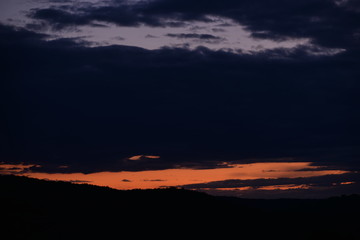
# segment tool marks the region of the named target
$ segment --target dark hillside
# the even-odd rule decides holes
[[[309,200],[281,199],[277,200],[243,199],[227,197],[217,197],[198,192],[173,188],[163,189],[123,191],[85,184],[78,184],[40,180],[15,176],[0,176],[0,199],[2,207],[1,217],[3,221],[1,232],[8,237],[3,239],[126,239],[152,237],[172,239],[181,237],[196,238],[218,237],[222,239],[234,238],[241,239],[360,239],[359,223],[360,203],[360,196],[346,196],[320,200]]]

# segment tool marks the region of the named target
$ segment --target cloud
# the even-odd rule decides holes
[[[223,181],[212,182],[196,184],[180,186],[187,188],[194,188],[198,189],[205,188],[209,189],[214,188],[214,189],[229,188],[239,188],[250,187],[254,189],[260,188],[268,186],[295,185],[307,185],[313,187],[330,187],[336,185],[344,185],[344,183],[351,183],[355,182],[360,183],[360,173],[344,173],[346,174],[333,175],[329,175],[310,177],[288,178],[259,179],[243,180],[235,180],[231,179]]]
[[[73,39],[47,40],[47,35],[39,34],[23,29],[0,25],[0,43],[3,86],[0,91],[2,100],[6,104],[0,139],[2,148],[0,152],[2,161],[10,163],[25,163],[41,165],[44,171],[81,172],[164,169],[177,166],[216,167],[220,161],[266,161],[266,159],[290,157],[296,161],[308,161],[326,165],[336,165],[345,168],[359,169],[359,125],[360,117],[356,103],[360,101],[358,92],[359,84],[359,52],[354,50],[342,52],[331,56],[315,56],[309,53],[309,47],[304,46],[291,50],[278,49],[251,54],[212,51],[206,48],[189,49],[167,48],[152,50],[126,46],[91,47]],[[151,156],[161,156],[161,159],[148,159],[144,161],[130,161],[125,159],[140,153]],[[70,167],[60,169],[63,164]]]
[[[114,38],[114,39],[121,41],[127,40],[124,38],[119,36]]]
[[[23,173],[30,172],[28,171],[35,168],[39,168],[41,167],[40,165],[26,164],[22,163],[18,164],[7,164],[3,162],[0,162],[0,174],[25,174]]]
[[[174,34],[168,33],[170,34],[166,34],[166,36],[171,37],[183,39],[183,38],[187,39],[188,38],[192,38],[206,40],[218,40],[222,38],[213,35],[207,34],[196,34],[192,33],[188,34],[186,33]]]
[[[78,26],[90,25],[91,26],[104,26],[94,22],[112,23],[120,26],[133,27],[137,27],[143,24],[154,27],[161,27],[165,26],[178,27],[185,25],[182,22],[175,19],[164,19],[160,16],[147,15],[142,13],[139,8],[141,6],[136,6],[133,4],[128,4],[121,2],[117,2],[113,1],[109,6],[98,5],[96,4],[86,5],[79,3],[72,3],[67,6],[45,8],[41,9],[42,8],[33,9],[28,13],[28,17],[33,18],[31,19],[42,21],[43,24],[48,24],[55,30],[59,30],[67,28],[72,28]]]
[[[4,36],[4,38],[0,39],[1,42],[0,42],[2,46],[5,46],[9,44],[35,44],[39,43],[40,40],[45,40],[48,36],[48,35],[40,33],[36,33],[22,28],[18,28],[10,26],[0,24],[0,32],[1,36]]]
[[[159,37],[149,34],[148,34],[144,37],[147,38],[157,38]]]
[[[127,159],[134,161],[144,160],[151,159],[159,159],[160,157],[161,156],[146,155],[135,155],[137,156],[133,156]]]
[[[239,180],[229,180],[187,185],[179,186],[184,188],[205,191],[212,194],[225,195],[229,194],[230,195],[251,198],[319,198],[330,197],[345,194],[351,194],[359,192],[360,178],[360,174],[356,172],[337,175],[328,175],[312,177],[289,178],[267,179]]]
[[[354,35],[358,32],[360,14],[356,1],[344,1],[340,7],[333,0],[307,0],[299,2],[287,1],[270,1],[263,0],[254,2],[249,0],[241,1],[232,0],[197,2],[195,5],[192,1],[174,0],[157,0],[146,6],[144,12],[148,14],[163,14],[180,16],[185,20],[196,20],[208,15],[213,15],[232,19],[244,26],[256,37],[275,39],[286,38],[309,38],[318,44],[326,47],[341,48],[358,48],[359,44]]]
[[[227,39],[209,34],[205,34],[187,33],[181,33],[177,34],[173,33],[168,33],[170,34],[166,34],[165,36],[173,38],[184,39],[188,39],[197,40],[202,42],[211,43],[219,43]]]
[[[55,29],[61,29],[69,25],[87,25],[91,23],[91,19],[89,19],[84,16],[79,15],[70,13],[66,11],[58,9],[53,9],[50,8],[46,9],[34,9],[32,13],[28,15],[32,18],[40,20],[45,20],[49,22]]]
[[[162,182],[167,180],[159,179],[144,179],[146,180],[142,180],[144,181],[157,182]]]
[[[297,38],[308,38],[314,43],[326,48],[359,49],[359,31],[360,13],[358,4],[356,0],[348,1],[319,0],[289,1],[274,0],[270,2],[266,0],[254,1],[247,0],[243,1],[232,0],[216,1],[199,1],[195,2],[188,0],[155,0],[153,1],[141,1],[129,4],[117,1],[111,1],[106,5],[90,5],[85,6],[73,4],[61,8],[33,9],[29,15],[34,19],[41,20],[48,23],[55,28],[59,29],[71,26],[92,25],[94,21],[112,23],[121,26],[138,26],[145,25],[157,27],[171,26],[176,27],[183,26],[183,21],[195,21],[212,22],[214,16],[233,20],[247,29],[255,38],[278,40]]]
[[[226,30],[221,28],[212,28],[211,30],[214,32],[218,33],[218,32],[222,33],[220,32],[226,32]]]

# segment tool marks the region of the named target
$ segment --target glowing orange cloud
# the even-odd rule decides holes
[[[146,155],[138,155],[134,156],[127,159],[135,161],[137,160],[140,160],[144,158],[153,159],[159,159],[160,157],[161,156]]]
[[[24,163],[18,164],[10,164],[0,163],[0,173],[5,174],[13,174],[20,173],[26,170],[28,170],[32,167],[41,167],[40,165],[30,164],[22,164]]]
[[[209,182],[214,181],[222,181],[230,179],[245,180],[264,178],[272,179],[279,178],[289,178],[308,177],[321,176],[333,174],[340,174],[347,173],[347,171],[337,170],[322,170],[315,166],[312,166],[310,162],[270,162],[268,163],[234,164],[222,168],[208,169],[171,169],[163,170],[141,171],[133,172],[129,171],[115,172],[101,172],[88,174],[78,173],[45,173],[31,172],[18,174],[41,179],[72,181],[88,181],[95,185],[106,186],[118,189],[155,188],[166,186],[176,186]],[[307,169],[307,171],[298,171],[303,169]]]

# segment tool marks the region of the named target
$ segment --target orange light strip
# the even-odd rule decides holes
[[[25,173],[18,173],[18,174],[40,179],[58,180],[65,181],[80,181],[89,182],[94,185],[107,186],[118,189],[138,189],[155,188],[167,186],[177,186],[210,182],[215,181],[222,181],[231,179],[240,180],[246,180],[264,178],[272,179],[281,178],[288,178],[309,177],[348,173],[348,171],[336,170],[320,170],[319,167],[313,166],[311,162],[271,162],[267,163],[234,164],[227,167],[210,169],[189,169],[185,168],[160,170],[142,171],[100,172],[88,174],[78,173],[43,173],[30,171]],[[35,165],[21,165],[22,171]],[[307,169],[307,171],[298,171],[303,169]],[[5,166],[0,164],[0,167]]]

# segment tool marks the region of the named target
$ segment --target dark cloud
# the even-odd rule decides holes
[[[35,44],[39,43],[39,41],[44,39],[49,36],[45,34],[35,33],[36,32],[26,30],[22,28],[18,28],[10,26],[0,24],[0,32],[1,36],[5,36],[4,37],[0,39],[0,42],[2,46],[12,45],[19,44],[19,45],[24,44]]]
[[[222,38],[213,35],[207,34],[197,34],[191,33],[187,34],[187,33],[174,34],[168,33],[170,34],[166,34],[166,36],[171,37],[183,39],[182,38],[188,39],[186,38],[192,38],[206,40],[219,40]]]
[[[121,41],[127,40],[124,38],[119,36],[114,38],[114,39]]]
[[[200,48],[193,50],[167,48],[152,50],[123,46],[89,47],[75,39],[61,39],[54,41],[46,41],[46,35],[0,25],[0,39],[2,75],[1,100],[4,104],[1,137],[1,161],[12,163],[20,162],[38,164],[37,171],[87,172],[130,170],[163,169],[179,166],[200,167],[218,167],[218,162],[251,159],[258,161],[290,157],[296,161],[312,161],[319,165],[326,164],[359,169],[359,128],[360,114],[358,110],[359,94],[359,52],[355,50],[345,52],[332,56],[312,56],[307,46],[290,50],[279,49],[251,54],[237,54]],[[136,155],[157,156],[162,158],[129,162],[128,158]],[[58,168],[63,165],[69,168]]]
[[[166,34],[166,36],[174,38],[183,39],[188,39],[200,41],[206,43],[210,43],[217,44],[227,39],[220,37],[209,34],[205,34],[187,33],[180,33],[176,34],[172,33],[168,33],[170,34]]]
[[[211,30],[214,32],[218,33],[219,32],[226,32],[226,30],[221,28],[212,28]]]
[[[42,21],[43,28],[45,27],[47,22],[54,30],[60,30],[66,28],[72,28],[78,26],[88,25],[95,26],[104,26],[94,22],[96,21],[115,24],[121,26],[139,26],[143,24],[155,27],[169,26],[172,27],[179,27],[185,24],[175,19],[164,19],[160,16],[155,16],[143,14],[141,11],[141,6],[131,5],[121,2],[116,2],[114,1],[112,5],[108,6],[85,5],[73,3],[67,6],[45,8],[43,9],[32,9],[27,16],[33,19]]]
[[[238,196],[250,198],[321,198],[344,194],[350,194],[359,193],[360,181],[360,174],[356,172],[337,175],[329,175],[312,177],[298,178],[259,179],[249,180],[229,180],[179,186],[189,189],[194,189],[207,192],[213,194],[224,195],[228,194],[234,196]],[[266,187],[270,187],[271,190],[266,190]]]
[[[234,188],[251,187],[255,189],[258,188],[268,186],[294,185],[307,185],[311,187],[331,187],[337,185],[347,185],[343,183],[360,183],[360,173],[344,173],[346,174],[334,175],[329,175],[312,177],[290,178],[263,179],[241,180],[231,180],[220,181],[205,183],[185,185],[181,187],[196,189],[208,188]]]
[[[47,9],[35,9],[29,14],[32,18],[45,21],[57,28],[90,24],[94,21],[108,22],[123,26],[138,26],[142,24],[153,26],[182,26],[184,21],[199,21],[210,22],[215,20],[208,16],[217,16],[231,19],[246,27],[252,34],[253,38],[267,38],[275,40],[282,40],[290,38],[309,38],[315,43],[324,47],[351,49],[359,49],[360,14],[358,1],[354,0],[348,1],[320,0],[289,1],[277,0],[273,1],[261,0],[256,2],[249,0],[240,1],[236,0],[226,0],[222,1],[212,0],[202,1],[178,0],[157,0],[153,1],[141,1],[137,3],[127,4],[123,2],[115,1],[110,2],[108,6],[101,6],[91,5],[86,7],[73,4],[68,7],[72,10],[51,8]]]
[[[47,20],[48,21],[52,24],[55,29],[60,29],[68,25],[85,25],[90,24],[91,20],[83,16],[77,14],[73,14],[63,10],[55,9],[50,9],[52,8],[48,9],[34,9],[32,14],[28,15],[31,17],[35,19]]]
[[[254,37],[275,39],[292,38],[310,38],[316,43],[326,47],[343,48],[359,48],[358,36],[360,17],[360,13],[357,1],[343,1],[341,5],[336,4],[334,0],[324,0],[286,1],[279,0],[271,1],[262,0],[254,2],[249,0],[241,1],[234,0],[216,1],[197,1],[194,5],[193,1],[173,0],[160,0],[154,1],[145,8],[144,12],[148,14],[163,14],[180,16],[184,19],[189,20],[201,19],[201,16],[212,15],[224,17],[232,19],[243,25],[252,32]]]

